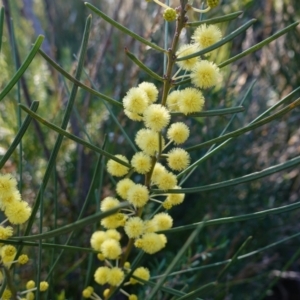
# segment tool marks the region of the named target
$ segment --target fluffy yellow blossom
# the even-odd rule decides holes
[[[107,211],[119,206],[120,202],[118,199],[111,197],[108,197],[104,198],[101,202],[100,208],[102,212]]]
[[[101,245],[101,250],[103,255],[107,258],[113,260],[118,259],[122,252],[121,246],[119,242],[113,239],[106,239]]]
[[[27,263],[29,259],[27,255],[25,254],[23,254],[19,256],[18,259],[18,263],[22,265]]]
[[[169,124],[170,118],[170,114],[168,110],[163,106],[160,104],[152,104],[144,111],[144,115],[143,119],[146,127],[147,127],[154,131],[160,131]]]
[[[21,195],[19,191],[18,190],[14,190],[13,192],[6,196],[1,198],[0,196],[0,209],[5,210],[6,206],[11,205],[16,202],[20,202],[22,199],[21,200]]]
[[[157,185],[158,184],[158,180],[159,176],[163,173],[166,173],[167,171],[165,167],[160,163],[156,163],[154,168],[153,171],[151,179],[152,183]]]
[[[210,25],[202,24],[197,28],[192,36],[192,40],[198,45],[200,49],[203,49],[208,47],[214,44],[220,40],[221,40],[222,36],[220,29],[215,25]]]
[[[188,167],[188,166],[190,163],[190,156],[188,152],[183,149],[179,148],[172,148],[168,153],[167,161],[169,166],[172,170],[179,171],[181,171]]]
[[[2,299],[5,300],[10,300],[12,296],[12,294],[10,290],[9,289],[5,289],[2,295]]]
[[[197,45],[198,44],[185,44],[181,46],[176,53],[177,58],[179,58],[193,54],[200,50],[199,49]],[[189,71],[193,69],[194,65],[200,60],[199,57],[195,57],[191,58],[180,61],[177,62],[178,66],[184,70],[185,70]]]
[[[136,113],[131,112],[125,109],[124,112],[126,116],[130,119],[134,121],[142,121],[143,119],[144,118],[140,115]]]
[[[163,16],[164,20],[168,21],[166,22],[171,22],[176,20],[177,14],[175,9],[172,8],[168,8],[164,11]]]
[[[124,268],[130,270],[131,265],[130,262],[126,261],[124,264]]]
[[[12,261],[16,253],[16,248],[14,246],[10,245],[6,245],[1,248],[1,256],[3,261],[6,262]]]
[[[148,202],[149,198],[149,192],[146,186],[140,184],[136,184],[128,190],[128,199],[126,199],[136,207],[142,207]]]
[[[8,196],[12,193],[17,189],[17,182],[15,178],[10,174],[6,174],[4,175],[0,175],[0,199],[1,201],[3,197],[4,198]]]
[[[144,267],[138,267],[133,273],[133,275],[140,278],[145,281],[148,281],[150,278],[150,273],[148,269]],[[136,284],[138,283],[143,284],[143,283],[132,277],[130,279],[130,283],[132,284]]]
[[[34,300],[35,298],[35,294],[33,292],[29,292],[27,293],[26,294],[26,300]]]
[[[177,123],[173,123],[169,128],[167,132],[167,137],[176,144],[181,144],[185,142],[188,139],[190,131],[187,125],[181,122],[175,122]]]
[[[180,90],[176,90],[172,92],[167,96],[166,106],[167,104],[168,109],[172,112],[179,111],[179,105],[178,107],[179,100],[181,96],[181,92]]]
[[[107,237],[106,232],[102,231],[97,231],[93,233],[91,237],[90,242],[92,248],[97,251],[100,251],[102,243],[106,240]]]
[[[110,289],[105,289],[103,293],[103,295],[106,299],[107,298],[110,292]]]
[[[131,164],[133,168],[134,166],[135,171],[140,174],[145,174],[149,172],[151,168],[151,157],[143,152],[138,152],[132,157]]]
[[[157,152],[159,151],[159,134],[156,132],[152,130],[143,128],[137,132],[135,139],[135,141],[138,146],[142,151],[151,156],[152,156]],[[164,140],[162,137],[162,146],[164,146]]]
[[[103,285],[107,283],[109,274],[110,273],[110,269],[108,267],[104,266],[102,266],[97,269],[94,274],[94,279],[98,284]]]
[[[113,239],[117,241],[120,241],[121,237],[121,235],[117,230],[113,229],[110,229],[106,231],[106,233],[107,237]]]
[[[138,114],[142,114],[148,105],[149,99],[146,92],[145,93],[144,89],[138,87],[134,87],[129,90],[126,95],[123,99],[123,104],[125,109],[130,112]]]
[[[168,194],[167,198],[166,199],[163,204],[164,207],[166,208],[165,206],[169,207],[168,209],[175,205],[177,205],[181,204],[184,200],[185,194],[181,193],[183,194]],[[180,189],[182,188],[177,186],[172,189]]]
[[[119,181],[116,186],[116,191],[119,196],[124,199],[127,199],[127,195],[129,190],[134,184],[134,183],[131,179],[127,178],[126,178]],[[134,164],[133,167],[135,167]]]
[[[159,189],[165,190],[170,189],[177,185],[177,179],[175,175],[173,173],[166,171],[167,172],[162,172],[162,173],[158,175],[157,180],[157,185]]]
[[[148,97],[148,104],[150,104],[156,102],[158,98],[158,90],[154,84],[149,82],[143,82],[138,85],[139,88],[144,90],[146,93]]]
[[[166,230],[171,228],[173,225],[173,220],[171,216],[167,213],[163,212],[155,215],[152,220],[155,225],[156,229],[156,231]]]
[[[128,219],[124,227],[124,229],[126,233],[129,238],[136,238],[140,236],[144,233],[144,222],[141,218],[137,217],[132,217]]]
[[[42,291],[42,292],[47,290],[49,286],[48,282],[44,281],[43,281],[41,282],[40,283],[40,291]]]
[[[0,239],[5,240],[12,236],[13,234],[13,228],[10,226],[5,227],[1,226],[0,227]]]
[[[111,269],[108,275],[108,277],[107,281],[110,285],[115,286],[117,286],[121,284],[124,279],[124,273],[122,269],[115,267]]]
[[[83,290],[82,295],[84,298],[90,298],[94,291],[93,287],[89,286]]]
[[[198,89],[192,88],[187,88],[181,91],[181,97],[178,104],[179,108],[179,111],[186,115],[190,113],[198,112],[202,111],[204,104],[204,98],[202,93]]]
[[[135,246],[138,248],[140,248],[145,252],[149,254],[153,254],[159,251],[163,248],[164,248],[166,243],[166,239],[165,237],[163,238],[164,235],[162,235],[154,233],[145,233],[142,237],[142,238],[136,240],[135,242]]]
[[[26,284],[26,288],[27,290],[32,289],[35,287],[35,282],[32,280],[28,281]]]
[[[127,218],[127,215],[126,215],[122,213],[119,213],[112,215],[101,220],[101,225],[108,229],[114,229],[121,226],[124,226]]]
[[[127,174],[129,170],[129,168],[115,161],[116,160],[109,159],[107,163],[107,171],[112,175],[117,177],[121,177]],[[128,159],[125,156],[121,155],[115,155],[115,157],[116,157],[127,163],[129,163]]]
[[[211,87],[216,85],[220,77],[220,72],[218,67],[212,62],[205,60],[203,60],[196,64],[193,69],[190,75],[191,81],[194,85],[198,87],[203,89]]]
[[[137,295],[133,294],[129,295],[129,296],[128,300],[138,300],[138,299]]]
[[[97,256],[97,258],[101,261],[105,261],[105,257],[102,253],[98,253]]]

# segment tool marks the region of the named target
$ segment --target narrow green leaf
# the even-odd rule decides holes
[[[238,17],[244,12],[242,11],[238,11],[236,12],[222,16],[209,19],[195,22],[189,22],[188,21],[187,26],[192,27],[198,26],[204,24],[208,24],[206,25],[212,24],[216,24],[218,23],[230,21],[237,18]]]
[[[288,161],[265,169],[261,171],[255,172],[244,176],[229,180],[221,182],[193,188],[171,189],[166,191],[157,189],[150,190],[152,194],[162,194],[169,193],[173,194],[182,193],[196,193],[204,191],[213,190],[232,186],[251,181],[259,179],[278,172],[295,166],[300,164],[300,155]]]
[[[252,238],[252,236],[249,236],[246,240],[240,247],[236,252],[230,261],[221,271],[217,277],[217,281],[220,281],[223,276],[224,278],[224,276],[229,268],[238,260],[238,257],[241,252],[246,246]]]
[[[159,81],[163,82],[163,78],[161,77],[150,69],[141,61],[132,53],[126,48],[125,47],[125,52],[128,57],[139,67],[144,71],[151,77]]]
[[[225,61],[218,65],[219,68],[221,68],[245,56],[250,54],[250,53],[254,52],[268,44],[284,34],[295,28],[297,25],[298,27],[299,22],[296,22],[292,24],[281,30],[268,38],[267,38],[259,43],[251,47],[239,54]]]
[[[26,132],[32,120],[32,117],[28,115],[25,119],[23,123],[13,141],[10,145],[9,149],[7,151],[1,159],[0,164],[0,169],[1,169],[10,157],[22,139],[22,138]],[[35,111],[38,109],[39,102],[38,101],[34,101],[31,106],[30,109],[30,110]]]
[[[168,276],[181,258],[184,254],[185,252],[197,236],[204,226],[204,225],[206,221],[204,221],[200,224],[199,224],[189,237],[185,243],[178,252],[172,261],[169,265],[165,273],[165,276],[161,277],[154,288],[151,292],[149,296],[146,298],[150,300],[154,298],[155,294],[158,292],[166,280]]]
[[[194,298],[200,295],[205,291],[206,292],[211,289],[216,287],[217,283],[216,282],[213,282],[206,284],[195,290],[189,293],[182,297],[178,298],[178,300],[193,300],[197,298]]]
[[[121,108],[123,108],[123,107],[122,103],[113,99],[87,86],[75,78],[67,72],[54,61],[44,52],[42,50],[38,50],[39,54],[54,68],[65,77],[72,82],[83,89],[92,94],[112,104]]]
[[[23,63],[15,74],[10,81],[3,90],[0,94],[0,102],[5,97],[17,82],[29,66],[39,49],[44,39],[45,38],[41,35],[40,34],[32,48],[32,49],[28,55]]]
[[[118,158],[106,151],[76,136],[49,122],[44,119],[32,111],[24,105],[20,103],[20,107],[33,118],[46,126],[51,129],[57,132],[61,135],[66,137],[76,142],[85,146],[90,149],[111,159],[131,169],[131,165],[122,160]]]
[[[185,60],[202,55],[203,55],[209,52],[218,48],[227,43],[233,39],[237,36],[245,31],[255,23],[257,21],[254,19],[252,19],[222,39],[218,42],[204,49],[194,53],[193,54],[182,57],[176,59],[176,61],[180,61]]]
[[[45,232],[40,234],[25,236],[15,237],[11,238],[12,240],[21,241],[32,241],[52,238],[56,236],[57,236],[77,230],[89,225],[93,224],[96,222],[100,221],[100,220],[116,213],[121,209],[126,208],[131,206],[131,204],[127,202],[122,202],[119,206],[115,208],[108,211],[102,212],[103,211],[98,212],[93,215],[74,222],[74,223],[69,224],[51,231]]]
[[[194,151],[213,144],[217,143],[222,142],[232,137],[237,137],[245,133],[261,126],[281,117],[292,110],[299,106],[300,106],[300,98],[298,99],[276,113],[259,121],[250,124],[242,128],[221,136],[191,147],[184,149],[189,152]]]
[[[87,2],[83,3],[90,9],[102,18],[113,26],[115,27],[126,34],[127,34],[132,37],[146,45],[147,45],[152,48],[161,52],[165,52],[165,50],[157,45],[152,43],[147,40],[143,38],[137,34],[131,31],[127,28],[122,25],[109,17],[101,11],[91,4]]]
[[[47,166],[42,182],[41,186],[36,197],[32,212],[27,224],[24,235],[28,235],[35,220],[37,212],[39,208],[41,199],[41,194],[46,188],[49,179],[52,173],[52,171],[55,166],[56,161],[59,150],[63,140],[63,135],[59,135],[56,140],[54,147],[49,160]],[[75,75],[75,79],[80,79],[81,73],[83,68],[86,51],[87,51],[89,35],[91,26],[91,16],[89,16],[86,21],[83,37],[81,45],[80,50],[79,60]],[[66,129],[69,121],[78,90],[78,86],[74,84],[71,91],[63,118],[61,125],[61,129]],[[22,246],[19,246],[18,253],[22,250]]]
[[[236,106],[238,107],[233,107],[220,109],[205,111],[200,112],[196,113],[192,113],[187,116],[191,117],[203,117],[218,116],[237,113],[239,112],[243,112],[245,110],[244,107],[240,106]],[[171,112],[171,115],[174,116],[184,116],[184,114],[179,112]]]
[[[182,226],[176,227],[173,228],[165,231],[161,231],[161,233],[168,233],[166,234],[173,233],[188,230],[196,228],[198,225],[203,224],[204,227],[227,224],[228,223],[232,223],[263,218],[269,215],[279,214],[291,211],[300,208],[300,202],[295,203],[279,207],[261,211],[253,213],[230,217],[220,218],[206,221],[204,225],[204,222],[200,222]]]
[[[4,24],[4,7],[1,7],[0,10],[0,52],[1,54],[2,44],[3,28]]]

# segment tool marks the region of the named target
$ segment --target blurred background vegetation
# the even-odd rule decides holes
[[[264,48],[222,69],[224,79],[221,85],[205,93],[207,109],[230,107],[239,103],[252,83],[256,80],[254,87],[244,103],[245,112],[237,115],[228,131],[243,127],[265,110],[298,87],[300,82],[300,26]],[[67,1],[49,0],[2,0],[7,15],[0,64],[0,88],[2,89],[15,72],[9,26],[13,26],[15,34],[20,61],[24,60],[38,34],[42,34],[46,37],[42,47],[48,55],[70,73],[74,73],[85,21],[90,12],[80,0]],[[245,175],[285,161],[300,154],[300,117],[299,108],[283,118],[244,135],[235,140],[215,156],[203,163],[184,186],[190,187],[218,182]],[[212,219],[255,212],[299,201],[300,189],[300,169],[294,168],[253,182],[224,189],[188,195],[183,205],[171,210],[176,226],[201,221],[206,214]],[[128,89],[142,81],[152,80],[129,60],[124,53],[125,46],[154,71],[162,74],[163,56],[118,31],[97,16],[93,16],[93,22],[85,68],[89,78],[83,74],[82,81],[88,85],[93,84],[97,90],[120,101]],[[200,266],[230,258],[250,235],[254,237],[243,253],[263,247],[299,232],[300,227],[298,210],[257,220],[210,227],[203,230],[183,261],[178,266],[178,270],[193,266]],[[67,224],[76,220],[89,187],[97,157],[92,151],[65,139],[56,163],[56,169],[45,193],[45,230],[53,228],[54,198],[60,199],[57,212],[57,226]],[[298,0],[257,1],[251,0],[223,0],[221,5],[207,14],[205,18],[215,17],[240,10],[244,12],[240,17],[228,23],[220,24],[222,32],[226,35],[252,18],[258,19],[256,23],[243,34],[221,48],[214,56],[218,63],[239,53],[299,19],[300,15],[300,5]],[[224,280],[223,286],[208,293],[206,299],[258,299],[271,281],[300,246],[299,237],[241,261],[231,269]],[[76,100],[74,112],[68,129],[74,134],[101,146],[106,134],[108,138],[107,151],[124,154],[131,158],[133,152],[101,100],[80,89]],[[21,84],[21,102],[28,105],[34,100],[40,101],[39,114],[49,121],[59,125],[71,85],[49,66],[41,56],[37,55],[23,77]],[[133,31],[163,46],[162,10],[156,5],[152,5],[140,0],[90,0],[91,3]],[[41,182],[47,162],[57,135],[39,124],[33,123],[23,139],[23,179],[22,193],[24,198],[32,203]],[[71,299],[80,299],[79,295],[91,276],[87,274],[88,254],[65,252],[52,277],[52,285],[47,299],[55,299],[54,295]],[[17,93],[15,88],[5,100],[0,103],[0,155],[4,154],[17,132]],[[228,116],[190,119],[191,135],[187,147],[218,136],[229,120]],[[167,249],[153,258],[149,264],[153,276],[161,273],[186,238],[186,232],[169,237]],[[221,266],[178,277],[171,278],[170,286],[175,288],[196,287],[212,281],[221,270]],[[295,276],[296,293],[291,291],[282,279],[270,299],[300,299],[300,258],[296,258],[284,276]],[[98,191],[95,202],[90,203],[86,215],[94,212],[102,198],[113,193],[114,183],[104,172],[102,190]],[[89,247],[89,238],[95,228],[91,227],[74,234],[71,245]],[[109,107],[114,112],[122,126],[130,135],[137,131],[136,125],[129,121],[119,108]],[[19,281],[23,282],[35,276],[36,268],[32,250],[28,249],[33,259],[31,264],[21,270]],[[18,173],[19,157],[16,151],[4,168],[5,172]],[[55,252],[43,251],[44,259],[43,276],[47,277],[48,267]],[[193,152],[193,159],[200,158],[207,150]],[[57,243],[65,243],[66,236],[55,239]],[[175,30],[172,23],[169,28],[170,38]],[[199,15],[189,15],[190,20],[197,20]],[[188,28],[186,38],[192,33]]]

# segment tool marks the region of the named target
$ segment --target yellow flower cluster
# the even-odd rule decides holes
[[[130,159],[120,154],[115,155],[116,159],[109,159],[107,163],[107,170],[110,175],[121,178],[116,182],[115,195],[105,197],[101,202],[101,211],[106,212],[115,209],[119,209],[113,214],[101,220],[102,229],[93,233],[90,240],[91,247],[98,252],[97,256],[102,265],[97,268],[94,274],[94,281],[101,285],[108,284],[112,287],[121,285],[124,281],[125,276],[130,271],[130,263],[122,261],[130,255],[127,250],[134,246],[149,254],[155,254],[166,246],[167,238],[162,232],[170,229],[173,225],[173,218],[166,211],[183,202],[185,197],[184,193],[168,193],[168,190],[180,190],[176,173],[184,171],[189,167],[191,160],[189,153],[179,146],[188,140],[190,132],[189,127],[183,122],[171,122],[172,113],[179,112],[184,115],[202,112],[205,100],[201,89],[212,87],[217,84],[220,74],[218,67],[212,62],[193,55],[219,41],[222,37],[219,29],[214,25],[202,25],[197,28],[192,36],[192,43],[180,46],[176,52],[177,62],[179,69],[171,79],[175,81],[180,77],[176,77],[182,69],[186,71],[187,75],[195,87],[189,87],[179,90],[172,90],[172,85],[163,92],[161,104],[157,103],[159,93],[158,88],[151,82],[142,82],[138,86],[130,88],[122,100],[125,115],[131,120],[141,122],[142,126],[135,135],[134,140],[139,149]],[[140,283],[150,280],[150,271],[144,267],[139,267],[133,271],[133,276],[125,285]],[[161,209],[166,210],[149,217],[144,215],[144,208],[151,202],[159,203]],[[164,18],[170,21],[176,18],[176,11],[165,6]],[[94,291],[91,287],[86,287],[82,293],[84,298],[96,298]],[[130,295],[121,289],[119,290],[131,300],[138,298],[134,294]],[[118,208],[123,201],[127,201],[130,205],[126,209]],[[161,190],[157,200],[156,194],[151,192],[153,188]],[[121,241],[128,240],[128,248],[122,248]],[[136,182],[132,178],[140,178],[144,176],[144,183]],[[106,289],[103,294],[105,298],[109,296],[111,289]],[[158,4],[164,6],[159,0],[153,0]],[[120,227],[122,228],[120,232],[116,231]]]

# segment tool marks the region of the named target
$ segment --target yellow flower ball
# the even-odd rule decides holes
[[[145,281],[148,281],[150,278],[150,273],[148,269],[144,267],[138,267],[133,273],[133,275]],[[130,283],[134,285],[135,284],[140,283],[138,284],[143,284],[143,283],[132,277],[130,279]]]
[[[108,197],[104,198],[101,202],[100,208],[102,212],[110,210],[119,206],[120,205],[120,201],[118,199],[111,197]]]
[[[5,210],[5,209],[8,205],[12,205],[17,202],[21,202],[22,201],[20,192],[18,190],[14,190],[12,193],[5,195],[7,196],[0,197],[0,208],[1,210]]]
[[[1,226],[0,227],[0,239],[5,240],[12,236],[13,234],[13,228],[10,226],[5,227]]]
[[[155,153],[159,151],[159,134],[156,132],[152,130],[143,128],[137,132],[135,139],[135,141],[139,148],[148,155],[152,156],[156,154]],[[165,143],[163,137],[162,140],[162,145],[163,147]]]
[[[82,292],[82,296],[85,298],[90,298],[93,293],[93,289],[91,289],[89,287],[85,288]]]
[[[199,46],[198,48],[197,44],[185,44],[181,46],[176,53],[177,58],[179,58],[187,56],[196,53],[198,50],[199,52]],[[199,56],[191,58],[176,62],[180,68],[181,68],[184,70],[191,71],[196,63],[200,60]]]
[[[127,217],[125,214],[121,213],[117,213],[117,214],[112,215],[101,220],[101,225],[108,229],[116,229],[117,227],[124,226],[126,221]]]
[[[184,200],[185,196],[186,195],[182,193],[180,194],[168,194],[168,195],[165,201],[166,202],[171,204],[171,206],[177,205],[181,204]],[[181,189],[181,187],[177,186],[172,189]]]
[[[123,103],[125,110],[138,114],[143,114],[144,110],[147,108],[149,100],[147,94],[142,88],[134,87],[129,90],[126,95],[123,99]]]
[[[143,116],[140,115],[136,113],[131,112],[125,109],[124,112],[126,116],[130,119],[134,121],[141,121],[143,120]]]
[[[27,202],[23,201],[14,201],[14,202],[6,206],[4,213],[8,219],[10,223],[15,224],[22,224],[26,222],[29,218],[31,213],[31,208],[29,207]]]
[[[131,179],[127,178],[126,178],[119,181],[116,186],[116,191],[119,196],[123,199],[127,199],[128,190],[134,185],[134,183]],[[133,164],[132,165],[135,169],[135,166]]]
[[[220,77],[220,71],[218,67],[212,62],[205,60],[203,60],[196,64],[193,69],[190,75],[191,81],[195,86],[203,89],[215,86],[217,83]]]
[[[25,254],[23,254],[19,256],[18,259],[18,263],[22,265],[26,264],[29,260],[28,256]]]
[[[49,286],[48,282],[44,281],[43,281],[41,282],[40,283],[40,291],[42,291],[42,292],[47,290]]]
[[[153,221],[156,226],[156,231],[166,230],[171,228],[173,225],[173,220],[171,216],[167,213],[163,212],[157,214],[153,217]]]
[[[130,270],[131,265],[130,262],[126,261],[124,264],[124,268]]]
[[[29,292],[27,293],[26,294],[26,300],[34,300],[35,298],[35,294],[33,292]]]
[[[139,88],[145,91],[148,97],[148,104],[150,104],[156,102],[158,98],[158,90],[154,84],[149,82],[143,82],[139,84],[138,87]]]
[[[177,185],[177,179],[175,175],[172,173],[167,171],[160,174],[157,179],[157,185],[159,189],[166,190],[171,189],[175,186]]]
[[[98,253],[97,256],[97,258],[101,261],[105,261],[105,257],[102,253]]]
[[[15,178],[10,174],[6,174],[4,175],[0,175],[0,199],[1,201],[3,197],[4,198],[8,196],[12,193],[17,189],[17,182]]]
[[[15,256],[16,252],[16,248],[14,246],[10,245],[6,245],[1,248],[1,255],[2,259],[5,259],[5,257],[10,257]]]
[[[168,154],[167,160],[169,167],[173,170],[177,171],[181,171],[185,169],[189,166],[190,162],[190,156],[188,152],[183,149],[179,148],[175,148],[171,150],[170,150]]]
[[[133,294],[129,295],[129,296],[128,300],[138,300],[138,299],[137,295]]]
[[[127,174],[129,170],[129,168],[115,161],[116,160],[109,159],[107,163],[107,171],[112,175],[117,177],[121,177]],[[129,163],[128,159],[125,156],[121,155],[115,155],[115,157],[116,157],[127,163]]]
[[[113,260],[118,259],[122,252],[121,246],[119,242],[113,239],[106,239],[101,245],[101,250],[103,255],[108,259],[109,259]]]
[[[213,8],[219,5],[220,0],[208,0],[206,1],[208,6],[212,8]]]
[[[100,251],[102,243],[106,240],[107,237],[106,232],[102,231],[97,231],[93,233],[91,237],[90,242],[92,248],[97,251]]]
[[[110,229],[106,231],[106,233],[107,237],[113,239],[117,241],[120,241],[121,237],[121,235],[117,230],[113,229]]]
[[[161,250],[161,249],[165,247],[166,242],[159,234],[153,233],[145,233],[142,237],[141,239],[137,239],[135,243],[135,246],[142,249],[145,252],[149,254],[153,254]]]
[[[203,24],[198,27],[197,28],[192,36],[192,40],[198,45],[200,49],[203,49],[208,47],[216,43],[221,40],[222,36],[222,34],[219,28],[215,25],[209,25]]]
[[[131,164],[133,168],[134,166],[135,171],[140,174],[145,174],[149,172],[151,168],[151,157],[143,152],[138,152],[132,157]]]
[[[163,106],[160,104],[151,104],[144,112],[144,116],[143,118],[145,126],[156,132],[160,131],[168,125],[170,120],[170,114],[168,110]]]
[[[169,110],[170,111],[172,112],[179,111],[179,105],[178,107],[179,100],[181,96],[181,90],[176,90],[172,92],[167,96],[166,104]]]
[[[155,222],[152,221],[154,220],[147,220],[145,221],[144,222],[144,232],[146,233],[155,232],[157,230]]]
[[[128,201],[136,207],[142,207],[148,202],[149,198],[149,192],[146,186],[140,184],[136,184],[128,190]]]
[[[167,137],[176,144],[181,144],[185,142],[188,139],[190,131],[187,125],[181,122],[175,122],[177,123],[173,123],[169,128],[167,132]]]
[[[166,22],[171,22],[176,20],[177,16],[176,10],[172,8],[168,8],[164,11],[163,16],[164,20],[168,21]]]
[[[7,300],[11,299],[12,295],[11,291],[9,289],[5,289],[2,295],[2,298],[3,300]]]
[[[156,185],[158,184],[158,180],[159,176],[163,173],[166,173],[167,171],[165,167],[160,163],[156,163],[153,170],[151,180],[152,184],[156,184]]]
[[[192,88],[187,88],[183,90],[182,89],[181,97],[178,104],[179,106],[179,111],[186,115],[190,113],[198,112],[202,111],[204,104],[204,98],[202,93],[198,89]]]
[[[26,288],[27,290],[31,289],[35,287],[35,282],[32,280],[28,281],[26,284]]]
[[[132,217],[128,219],[124,227],[124,229],[126,233],[129,238],[137,238],[143,234],[144,232],[144,221],[139,217]]]
[[[97,269],[94,274],[94,279],[98,284],[103,285],[107,283],[109,274],[110,273],[110,269],[108,267],[104,266],[102,266]]]
[[[115,286],[117,286],[121,284],[124,279],[124,273],[122,269],[115,267],[111,269],[108,275],[108,277],[107,281],[110,285]]]

